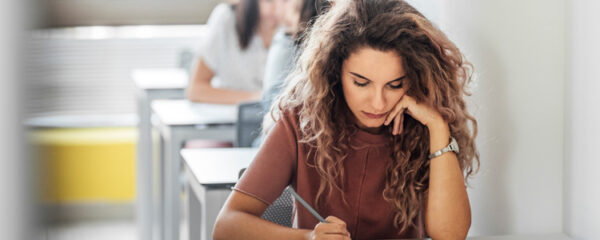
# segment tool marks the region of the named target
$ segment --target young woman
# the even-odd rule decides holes
[[[237,5],[219,4],[212,12],[207,23],[208,31],[205,38],[201,44],[195,70],[187,90],[187,98],[192,101],[197,102],[224,103],[232,104],[248,100],[256,100],[260,98],[267,52],[274,34],[281,18],[284,0],[241,0]]]
[[[431,237],[435,239],[465,239],[470,227],[470,206],[465,183],[479,161],[475,143],[478,123],[467,111],[464,99],[472,71],[459,50],[446,36],[421,14],[403,0],[335,0],[329,10],[317,19],[305,41],[297,69],[292,74],[291,81],[275,107],[276,121],[255,159],[239,181],[220,214],[213,233],[214,239],[390,239]],[[259,218],[268,205],[274,201],[288,184],[323,216],[327,216],[326,222],[320,222],[303,207],[297,204],[294,213],[294,228],[283,227]]]

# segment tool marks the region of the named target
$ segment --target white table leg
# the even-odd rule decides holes
[[[201,212],[200,210],[201,218],[200,222],[203,224],[201,226],[202,236],[201,240],[211,240],[212,236],[213,228],[219,213],[224,204],[228,197],[231,192],[230,188],[208,188],[203,186],[199,192],[198,197],[201,207]]]
[[[164,226],[165,236],[164,240],[179,240],[180,213],[180,196],[181,192],[180,175],[180,164],[181,162],[179,152],[184,140],[173,134],[173,129],[169,128],[162,132],[165,142],[163,146],[165,159],[163,160],[165,173],[164,184],[164,200],[165,198],[164,207]]]
[[[137,88],[137,102],[139,122],[138,125],[138,137],[136,157],[136,215],[138,240],[164,240],[164,232],[162,228],[163,224],[163,198],[162,190],[164,183],[164,173],[160,173],[164,170],[159,156],[159,162],[154,163],[153,146],[154,143],[152,135],[153,127],[151,119],[152,115],[151,102],[157,99],[180,99],[184,97],[184,89],[145,89]]]
[[[188,204],[186,216],[187,216],[188,232],[189,239],[200,240],[201,238],[201,228],[202,224],[201,219],[201,205],[197,196],[191,188],[189,181],[186,185],[186,190],[187,204]],[[191,179],[190,178],[189,174],[187,179]]]
[[[164,235],[163,240],[179,240],[180,212],[180,201],[181,187],[180,176],[181,164],[183,160],[179,152],[186,140],[195,138],[201,139],[229,140],[233,139],[234,131],[233,127],[221,127],[202,129],[197,129],[192,126],[167,126],[160,124],[159,128],[163,142],[162,147],[163,152],[161,161],[163,165],[163,187],[162,196],[164,200],[162,212],[163,226]],[[213,224],[220,207],[212,215],[213,222],[207,224]],[[202,232],[203,237],[204,235],[207,230]],[[210,225],[210,231],[212,231],[212,225]],[[222,201],[226,200],[227,194]],[[199,220],[203,223],[207,221]]]
[[[153,197],[152,190],[153,184],[152,171],[152,163],[151,152],[152,138],[151,136],[152,128],[150,120],[151,112],[150,104],[146,92],[142,89],[140,89],[137,94],[138,114],[139,119],[138,128],[137,156],[136,163],[136,218],[138,230],[138,240],[152,240],[153,238],[152,230],[153,220]]]

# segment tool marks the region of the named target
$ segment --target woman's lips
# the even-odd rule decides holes
[[[362,111],[363,114],[367,117],[373,119],[379,119],[384,117],[388,114],[387,113],[377,114],[370,113]]]

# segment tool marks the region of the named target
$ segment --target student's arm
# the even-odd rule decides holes
[[[261,95],[260,91],[255,92],[231,90],[218,88],[213,87],[210,82],[214,75],[214,73],[204,62],[200,57],[199,57],[196,69],[190,81],[190,83],[186,91],[186,96],[190,101],[195,102],[215,103],[224,104],[236,104],[240,102],[254,100],[258,100]]]
[[[441,239],[465,239],[471,224],[471,213],[469,200],[464,182],[464,178],[455,152],[447,152],[430,160],[430,173],[428,198],[426,202],[426,229],[431,238],[436,240]],[[444,148],[449,144],[450,131],[447,123],[442,121],[428,126],[430,134],[430,152],[434,152]]]
[[[341,220],[331,216],[327,218],[328,224],[319,223],[311,229],[293,229],[269,222],[260,218],[267,207],[267,203],[275,201],[290,183],[296,167],[298,133],[297,116],[288,111],[284,111],[279,119],[271,129],[253,161],[238,182],[218,216],[213,233],[213,239],[278,239],[340,239],[349,240],[345,223]]]
[[[230,240],[243,239],[262,239],[267,240],[271,239],[278,240],[282,239],[297,240],[309,240],[331,239],[350,240],[350,235],[346,228],[346,224],[341,220],[331,216],[326,219],[329,223],[320,223],[315,226],[315,229],[296,229],[283,226],[265,220],[260,217],[268,206],[261,201],[253,197],[237,191],[233,191],[218,216],[213,232],[213,239],[216,240],[226,239]]]
[[[429,190],[425,205],[425,223],[427,234],[433,239],[438,240],[453,239],[465,239],[471,224],[471,213],[469,200],[464,182],[464,178],[455,152],[447,152],[430,160],[429,185]],[[423,103],[419,103],[412,97],[404,95],[399,101],[386,119],[385,125],[389,125],[393,119],[394,123],[393,133],[398,133],[401,129],[402,114],[406,112],[422,124],[428,128],[430,137],[430,154],[444,148],[449,144],[450,132],[448,123],[442,117],[434,108]]]

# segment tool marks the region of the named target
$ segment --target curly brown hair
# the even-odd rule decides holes
[[[457,156],[466,183],[479,167],[479,156],[475,143],[477,132],[477,121],[467,110],[464,96],[469,96],[468,85],[471,81],[472,67],[459,50],[442,32],[412,6],[402,0],[335,0],[327,11],[318,17],[307,33],[295,69],[287,79],[288,85],[271,110],[271,119],[276,120],[277,113],[288,110],[297,110],[301,137],[300,141],[308,146],[310,156],[314,157],[314,167],[321,177],[319,189],[315,200],[317,209],[321,208],[326,190],[328,199],[336,190],[343,195],[345,172],[342,164],[349,151],[349,140],[356,132],[354,120],[344,98],[341,86],[341,70],[343,62],[354,52],[364,46],[383,51],[396,51],[402,58],[407,77],[406,94],[435,108],[449,124],[451,134],[457,141],[461,150]],[[429,133],[427,128],[407,114],[401,135],[392,135],[390,126],[385,133],[390,137],[392,161],[388,163],[385,187],[382,195],[395,209],[394,226],[401,232],[415,226],[418,213],[423,210],[429,187]]]

